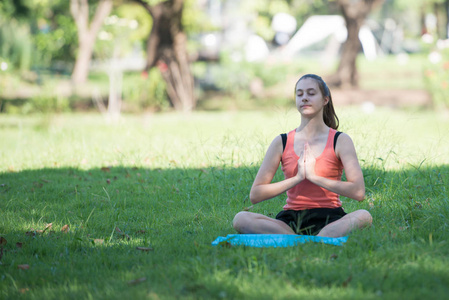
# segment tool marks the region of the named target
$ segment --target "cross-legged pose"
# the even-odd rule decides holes
[[[250,191],[250,201],[255,204],[287,192],[287,199],[282,211],[274,219],[261,214],[244,211],[238,213],[233,220],[233,226],[239,233],[288,234],[303,234],[330,237],[339,237],[344,236],[354,230],[372,225],[372,218],[369,212],[365,210],[359,210],[347,213],[343,210],[339,195],[362,201],[365,196],[365,187],[363,175],[358,161],[354,145],[350,137],[346,134],[337,131],[339,121],[335,113],[329,88],[320,76],[308,74],[301,77],[295,85],[296,101],[296,106],[301,116],[300,126],[287,134],[275,137],[268,149]],[[280,163],[285,179],[278,182],[272,182]],[[345,169],[346,181],[340,180]]]

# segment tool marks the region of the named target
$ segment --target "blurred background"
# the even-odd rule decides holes
[[[294,83],[303,73],[314,73],[322,76],[330,85],[336,105],[360,105],[367,113],[379,105],[391,107],[448,110],[449,103],[449,0],[167,0],[1,0],[0,5],[0,114],[23,114],[63,112],[100,112],[115,119],[122,113],[140,113],[174,111],[248,110],[271,109],[275,107],[292,107]]]

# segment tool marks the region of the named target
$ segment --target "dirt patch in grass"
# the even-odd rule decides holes
[[[336,105],[355,105],[367,103],[371,103],[378,106],[385,106],[397,108],[401,108],[410,106],[417,107],[430,107],[432,104],[431,97],[427,91],[421,90],[406,90],[402,89],[394,90],[365,90],[361,89],[347,90],[332,89],[332,96],[333,100]]]

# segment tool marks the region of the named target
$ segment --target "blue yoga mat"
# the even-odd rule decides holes
[[[259,247],[284,247],[295,246],[309,242],[313,242],[329,244],[339,246],[343,245],[347,241],[348,237],[347,236],[338,238],[322,237],[307,235],[295,235],[273,234],[229,234],[225,237],[218,236],[212,243],[213,246],[222,245],[240,246]]]

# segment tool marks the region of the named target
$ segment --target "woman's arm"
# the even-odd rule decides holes
[[[283,147],[281,137],[277,136],[272,142],[269,147],[252,186],[250,193],[250,201],[255,204],[265,200],[270,199],[279,195],[298,184],[305,178],[304,163],[298,163],[298,174],[295,176],[275,183],[271,183],[279,166],[283,151]]]
[[[314,170],[315,164],[315,160],[307,144],[305,148],[306,158],[306,178],[310,181],[317,185],[340,195],[354,199],[361,202],[365,197],[365,185],[363,175],[356,153],[354,145],[350,137],[346,134],[341,134],[337,143],[335,151],[338,158],[340,158],[344,168],[347,181],[337,181],[322,177],[316,175]]]

